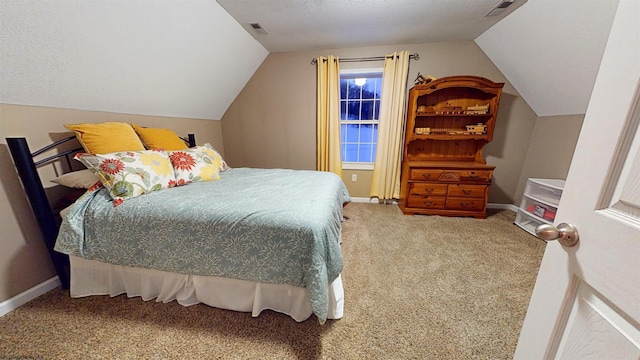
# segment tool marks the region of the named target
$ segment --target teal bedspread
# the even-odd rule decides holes
[[[339,245],[343,205],[351,200],[343,181],[334,173],[298,170],[235,168],[221,173],[222,180],[196,183],[150,193],[127,201],[114,208],[106,189],[88,192],[75,203],[62,223],[55,247],[58,252],[112,264],[152,269],[184,274],[226,277],[265,283],[287,284],[306,288],[313,311],[322,323],[327,319],[328,287],[342,271],[343,259]]]

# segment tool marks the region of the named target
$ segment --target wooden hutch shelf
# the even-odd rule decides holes
[[[483,147],[492,140],[503,83],[495,83],[487,79],[475,76],[451,76],[414,86],[409,93],[401,180],[400,207],[405,214],[421,214],[430,215],[486,217],[486,207],[494,166],[487,165],[482,154]]]

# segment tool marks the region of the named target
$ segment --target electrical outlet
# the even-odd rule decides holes
[[[356,182],[357,180],[357,174],[352,174],[351,180],[352,182]]]

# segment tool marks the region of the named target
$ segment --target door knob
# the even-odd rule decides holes
[[[543,224],[536,227],[535,231],[538,238],[548,241],[555,240],[557,239],[563,246],[570,247],[576,245],[579,240],[578,230],[572,225],[568,223],[562,223],[557,226],[557,228],[552,225],[548,224]]]

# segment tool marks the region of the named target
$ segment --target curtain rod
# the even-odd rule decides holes
[[[370,57],[350,58],[346,58],[338,59],[339,62],[359,62],[376,61],[380,61],[384,60],[389,56],[377,56],[375,57]],[[410,59],[419,60],[419,54],[417,53],[416,53],[408,55]],[[312,58],[311,62],[312,66],[317,64],[317,58]]]

